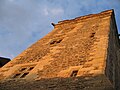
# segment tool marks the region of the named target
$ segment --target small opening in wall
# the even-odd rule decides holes
[[[94,37],[95,33],[92,33],[90,36],[91,38]]]
[[[57,41],[54,40],[50,41],[50,45],[57,43],[55,42]]]
[[[71,74],[70,77],[76,77],[78,72],[78,70],[74,70]]]
[[[55,40],[51,40],[50,42],[50,45],[57,44],[61,42],[62,40],[63,39],[59,39]]]
[[[21,68],[20,72],[21,71],[23,71],[27,69],[25,68]]]
[[[31,70],[35,67],[30,67],[29,70]]]
[[[24,78],[25,76],[29,74],[29,72],[27,72],[23,74],[20,78]]]
[[[58,43],[59,43],[63,40],[61,39],[60,39],[55,42]]]
[[[20,75],[20,73],[18,73],[14,75],[13,78],[18,78]]]

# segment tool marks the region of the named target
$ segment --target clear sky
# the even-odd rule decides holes
[[[76,17],[85,15],[89,14],[98,13],[102,11],[110,9],[114,9],[115,10],[117,25],[117,26],[120,31],[120,0],[0,0],[0,56],[4,56],[6,57],[13,58],[15,57],[32,44],[44,36],[53,29],[51,22],[57,23],[59,21],[67,19],[71,19]]]

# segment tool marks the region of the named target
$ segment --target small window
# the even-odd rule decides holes
[[[23,78],[27,76],[31,71],[32,70],[33,70],[35,66],[31,65],[29,66],[23,66],[18,68],[18,70],[13,74],[15,75],[11,75],[11,78],[16,78],[14,79],[19,78]]]
[[[91,38],[94,37],[95,33],[92,33],[90,36]]]
[[[27,69],[25,68],[21,68],[20,72],[21,71],[23,71]]]
[[[59,43],[63,40],[61,39],[60,39],[55,42],[58,43]]]
[[[55,42],[57,41],[53,40],[50,42],[50,45],[57,43]]]
[[[76,77],[78,72],[78,70],[74,70],[70,76],[72,77]]]
[[[18,78],[20,75],[20,73],[18,73],[14,75],[13,78]]]
[[[35,67],[31,67],[27,70],[31,70]]]
[[[52,40],[50,41],[50,45],[57,44],[61,42],[62,40],[63,39],[60,39],[56,40]]]
[[[23,74],[20,78],[24,78],[25,76],[29,74],[29,72],[27,72]]]

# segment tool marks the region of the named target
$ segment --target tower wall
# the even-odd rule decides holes
[[[106,62],[107,60],[106,65],[106,75],[109,79],[113,85],[116,89],[117,90],[119,90],[120,86],[119,87],[120,83],[120,78],[119,80],[120,74],[120,41],[119,40],[117,28],[115,20],[114,13],[113,13],[112,17],[111,15],[110,27],[109,39],[108,44],[107,59]]]
[[[114,90],[114,87],[118,88],[119,83],[116,83],[120,80],[116,78],[119,77],[119,69],[115,69],[120,66],[119,65],[119,46],[117,29],[115,25],[114,14],[113,10],[107,10],[109,11],[105,11],[98,14],[94,14],[80,17],[74,19],[61,21],[56,24],[54,28],[54,30],[31,46],[23,52],[2,68],[1,69],[0,74],[1,84],[1,88],[9,88],[9,90],[20,89],[24,89],[26,90],[25,87],[29,88],[31,90],[55,90],[62,90],[60,89],[67,90],[80,90],[78,89],[86,90],[90,89],[91,90]],[[19,84],[22,87],[18,87]]]

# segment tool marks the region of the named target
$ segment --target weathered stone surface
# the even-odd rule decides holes
[[[93,77],[91,77],[87,76],[89,77],[85,76],[87,77],[78,77],[62,78],[57,78],[43,79],[35,81],[17,80],[15,80],[5,81],[5,82],[0,84],[1,85],[0,88],[2,90],[114,90],[112,86],[108,81],[105,76],[101,75]]]
[[[119,47],[119,41],[118,34],[115,21],[114,14],[113,10],[107,10],[109,11],[105,11],[98,14],[89,15],[76,18],[71,20],[67,20],[58,22],[59,23],[54,25],[54,30],[44,37],[31,46],[23,52],[2,68],[0,70],[0,78],[1,82],[0,84],[0,88],[4,90],[59,90],[111,90],[115,90],[113,89],[119,90],[120,78],[119,80],[120,75],[120,71],[119,66],[120,68]]]

